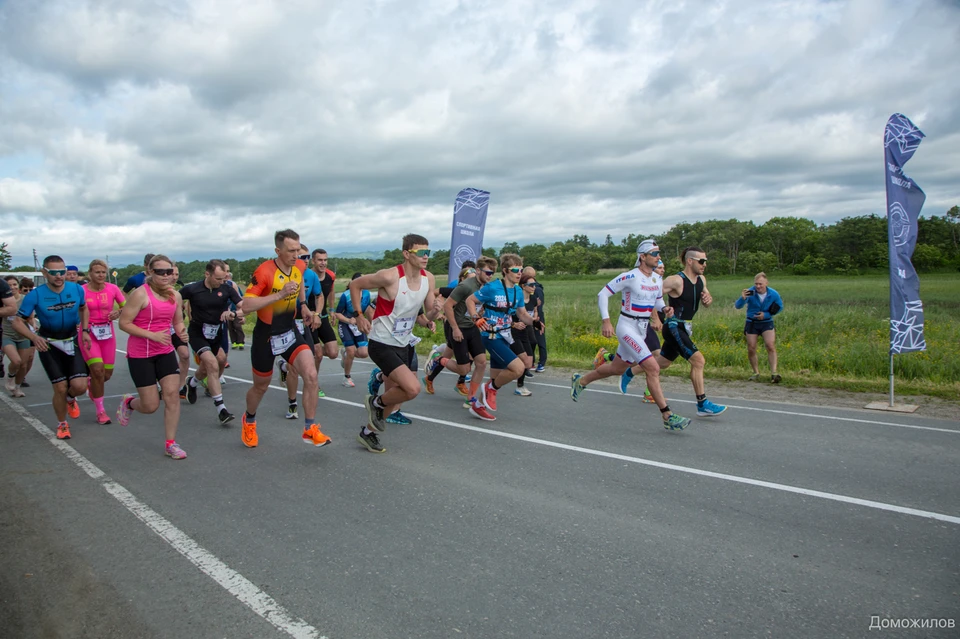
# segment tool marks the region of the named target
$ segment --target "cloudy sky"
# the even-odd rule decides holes
[[[941,214],[960,200],[960,3],[955,0],[756,1],[520,0],[361,0],[322,2],[300,0],[0,0],[0,235],[18,264],[31,262],[30,251],[60,253],[77,264],[107,254],[115,265],[135,262],[148,250],[186,259],[267,255],[276,228],[295,227],[310,247],[323,246],[332,254],[394,248],[406,231],[428,235],[435,249],[449,246],[453,199],[464,186],[492,191],[485,244],[548,242],[582,233],[593,239],[659,232],[680,221],[734,217],[759,223],[775,215],[805,216],[820,222],[884,211],[882,132],[890,113],[904,112],[928,135],[906,170],[928,194],[924,215]]]

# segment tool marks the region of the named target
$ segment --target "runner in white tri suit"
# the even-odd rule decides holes
[[[659,250],[653,239],[646,239],[638,247],[637,267],[620,275],[607,284],[598,294],[598,304],[602,320],[602,334],[607,338],[616,334],[618,341],[617,353],[613,361],[604,363],[584,375],[576,374],[572,377],[571,398],[577,402],[581,392],[591,382],[615,375],[620,375],[633,365],[640,365],[645,372],[647,384],[662,415],[665,429],[682,430],[691,420],[672,413],[663,395],[659,378],[660,367],[645,342],[648,323],[656,330],[660,330],[661,322],[656,312],[665,308],[662,291],[662,278],[653,272],[659,259]],[[615,332],[609,317],[608,303],[609,297],[621,292],[621,311]],[[603,356],[604,348],[596,354],[599,359]],[[668,309],[664,312],[669,316],[672,311]]]

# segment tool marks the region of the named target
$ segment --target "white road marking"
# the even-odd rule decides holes
[[[843,495],[711,471],[582,447],[464,424],[417,414],[407,413],[409,417],[473,432],[575,452],[647,466],[748,485],[860,506],[960,525],[960,517]],[[364,409],[363,404],[337,398],[325,397],[323,400]],[[230,379],[251,384],[252,381],[230,376]],[[269,388],[285,391],[285,387],[270,385]]]
[[[55,434],[26,409],[5,396],[0,395],[1,399],[23,418],[31,426],[93,479],[99,481],[104,490],[111,495],[171,546],[254,612],[279,630],[297,639],[325,639],[318,631],[303,620],[293,616],[276,601],[240,574],[232,569],[159,514],[137,498],[64,441],[56,439]]]

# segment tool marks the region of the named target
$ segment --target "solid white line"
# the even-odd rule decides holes
[[[279,630],[297,639],[325,639],[317,630],[301,619],[294,617],[276,601],[240,574],[232,569],[155,511],[140,501],[131,493],[103,473],[100,469],[65,442],[56,438],[53,432],[21,406],[1,394],[1,398],[29,424],[92,478],[99,481],[104,489],[171,546],[254,612]]]
[[[728,408],[743,410],[803,417],[877,425],[892,426],[892,427],[940,432],[955,434],[960,434],[960,430],[898,423],[837,416],[814,414],[772,409],[733,405],[727,404]],[[636,395],[625,395],[617,391],[604,390],[587,387],[584,391],[627,397],[639,397]],[[554,388],[570,390],[570,386],[540,382],[528,382],[524,383]],[[669,402],[691,404],[696,404],[696,400],[673,399],[667,398]]]
[[[947,522],[960,525],[960,517],[847,496],[733,475],[672,464],[556,442],[449,421],[416,414],[408,413],[409,417],[464,430],[565,450],[642,465],[770,489],[833,501],[863,506],[880,510]],[[364,404],[336,398],[324,397],[326,401],[362,408]],[[252,384],[252,381],[230,376],[234,380]],[[285,391],[285,387],[271,385],[270,388]]]

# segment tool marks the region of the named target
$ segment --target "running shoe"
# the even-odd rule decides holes
[[[672,414],[667,420],[664,420],[664,428],[670,430],[682,430],[692,421],[688,418],[682,417],[676,414]]]
[[[129,405],[130,401],[135,397],[131,394],[125,394],[122,399],[116,413],[118,422],[121,426],[126,426],[129,424],[130,418],[133,412]]]
[[[75,398],[71,401],[67,400],[67,412],[69,417],[73,419],[77,419],[80,415],[80,411],[78,403]]]
[[[256,421],[250,422],[247,421],[246,413],[244,413],[241,418],[242,429],[241,434],[241,438],[244,445],[250,448],[256,447],[258,444],[258,437],[256,429]]]
[[[280,370],[279,377],[281,383],[285,383],[287,378],[287,367],[285,361],[281,360],[278,364],[279,372]]]
[[[25,388],[29,388],[30,386],[30,385],[27,381],[23,381],[21,384],[21,387]]]
[[[98,424],[103,425],[107,425],[112,423],[109,417],[105,411],[98,411],[96,418]]]
[[[532,395],[531,391],[525,387],[517,387],[514,392],[515,396],[516,395],[527,397]]]
[[[646,389],[644,390],[643,401],[645,403],[655,403],[655,401],[652,395],[649,390],[650,389]]]
[[[432,395],[435,394],[434,384],[433,380],[430,380],[429,377],[423,377],[424,387],[427,393]]]
[[[429,376],[433,371],[438,364],[442,354],[442,346],[438,345],[434,345],[428,357],[428,359],[425,365],[425,373]]]
[[[317,394],[318,398],[325,398],[326,396],[324,391],[318,386],[318,392]]]
[[[231,342],[231,348],[234,349],[239,349],[239,345],[237,342],[233,342],[232,344]]]
[[[191,385],[188,380],[187,387],[187,392],[186,397],[190,405],[196,404],[197,400],[197,385]]]
[[[375,432],[367,434],[364,433],[364,428],[362,428],[356,439],[370,452],[375,453],[382,453],[387,450],[381,445]]]
[[[343,381],[342,382],[342,386],[346,387],[351,388],[355,387],[355,384],[351,377],[347,376],[345,376]],[[319,388],[318,391],[319,393]]]
[[[698,403],[697,416],[714,416],[722,413],[728,408],[723,405],[717,405],[709,400],[705,400],[701,403]]]
[[[179,398],[182,400],[188,399],[189,385],[190,384],[184,384],[184,386],[180,389],[179,394]]]
[[[18,398],[26,397],[21,388],[22,385],[16,387],[13,393],[13,397]]]
[[[398,410],[393,413],[386,418],[386,423],[393,424],[404,425],[408,425],[412,424],[412,420],[411,420],[404,415]]]
[[[299,418],[298,409],[297,404],[288,405],[288,409],[285,415],[285,419],[295,419]]]
[[[629,385],[633,378],[633,376],[629,375],[625,372],[621,376],[619,382],[619,387],[622,394],[627,394],[628,385]]]
[[[12,395],[14,394],[16,387],[15,377],[11,377],[7,376],[5,382],[5,386],[7,391]]]
[[[312,424],[309,429],[305,429],[302,434],[302,441],[306,444],[311,444],[317,447],[325,446],[332,443],[332,439],[320,431],[319,424]]]
[[[753,373],[748,379],[748,381],[758,381],[759,379],[759,373]]]
[[[537,373],[541,373],[545,372],[545,366],[541,364],[539,364],[535,369],[536,374]]]
[[[492,384],[488,381],[483,384],[480,389],[480,398],[484,406],[495,413],[497,409],[497,390],[493,388]]]
[[[170,457],[176,460],[181,459],[185,459],[187,456],[181,447],[175,441],[165,446],[165,455]]]
[[[375,397],[371,395],[368,395],[365,400],[365,406],[367,410],[369,423],[369,428],[381,434],[386,429],[386,422],[383,413],[383,409],[378,407],[374,403]]]
[[[579,396],[583,392],[584,386],[580,382],[582,375],[578,374],[573,374],[571,381],[571,397],[574,401],[578,401]]]
[[[71,438],[71,434],[69,428],[69,424],[66,422],[60,422],[58,425],[56,435],[57,439],[63,440]]]
[[[531,369],[527,369],[524,374],[526,376],[524,377],[530,378],[534,377],[533,370]]]
[[[781,375],[777,374],[773,374],[771,377],[771,383],[775,384],[779,384],[782,379]]]
[[[465,376],[465,382],[469,383],[472,379],[472,375],[473,374],[469,373]],[[26,386],[25,382],[22,386]]]
[[[238,342],[238,350],[243,351],[245,348],[245,344],[244,342],[240,342],[239,344]]]
[[[218,418],[220,425],[225,425],[235,419],[235,416],[228,411],[224,406],[218,411]]]
[[[597,352],[593,360],[593,369],[596,370],[600,366],[606,362],[607,350],[602,346]]]
[[[465,382],[457,382],[456,389],[459,394],[465,397],[469,397],[469,390]]]
[[[223,376],[220,376],[219,381],[221,385],[222,386],[228,384]]]
[[[376,367],[372,369],[368,382],[368,393],[373,396],[376,396],[379,392],[382,381],[377,378],[377,375],[381,372],[379,368]]]
[[[471,398],[466,404],[471,414],[480,419],[486,421],[495,421],[496,417],[488,411],[486,407],[481,404],[478,398]]]
[[[469,399],[465,399],[464,403],[462,405],[464,409],[469,409],[471,405],[471,400]]]

